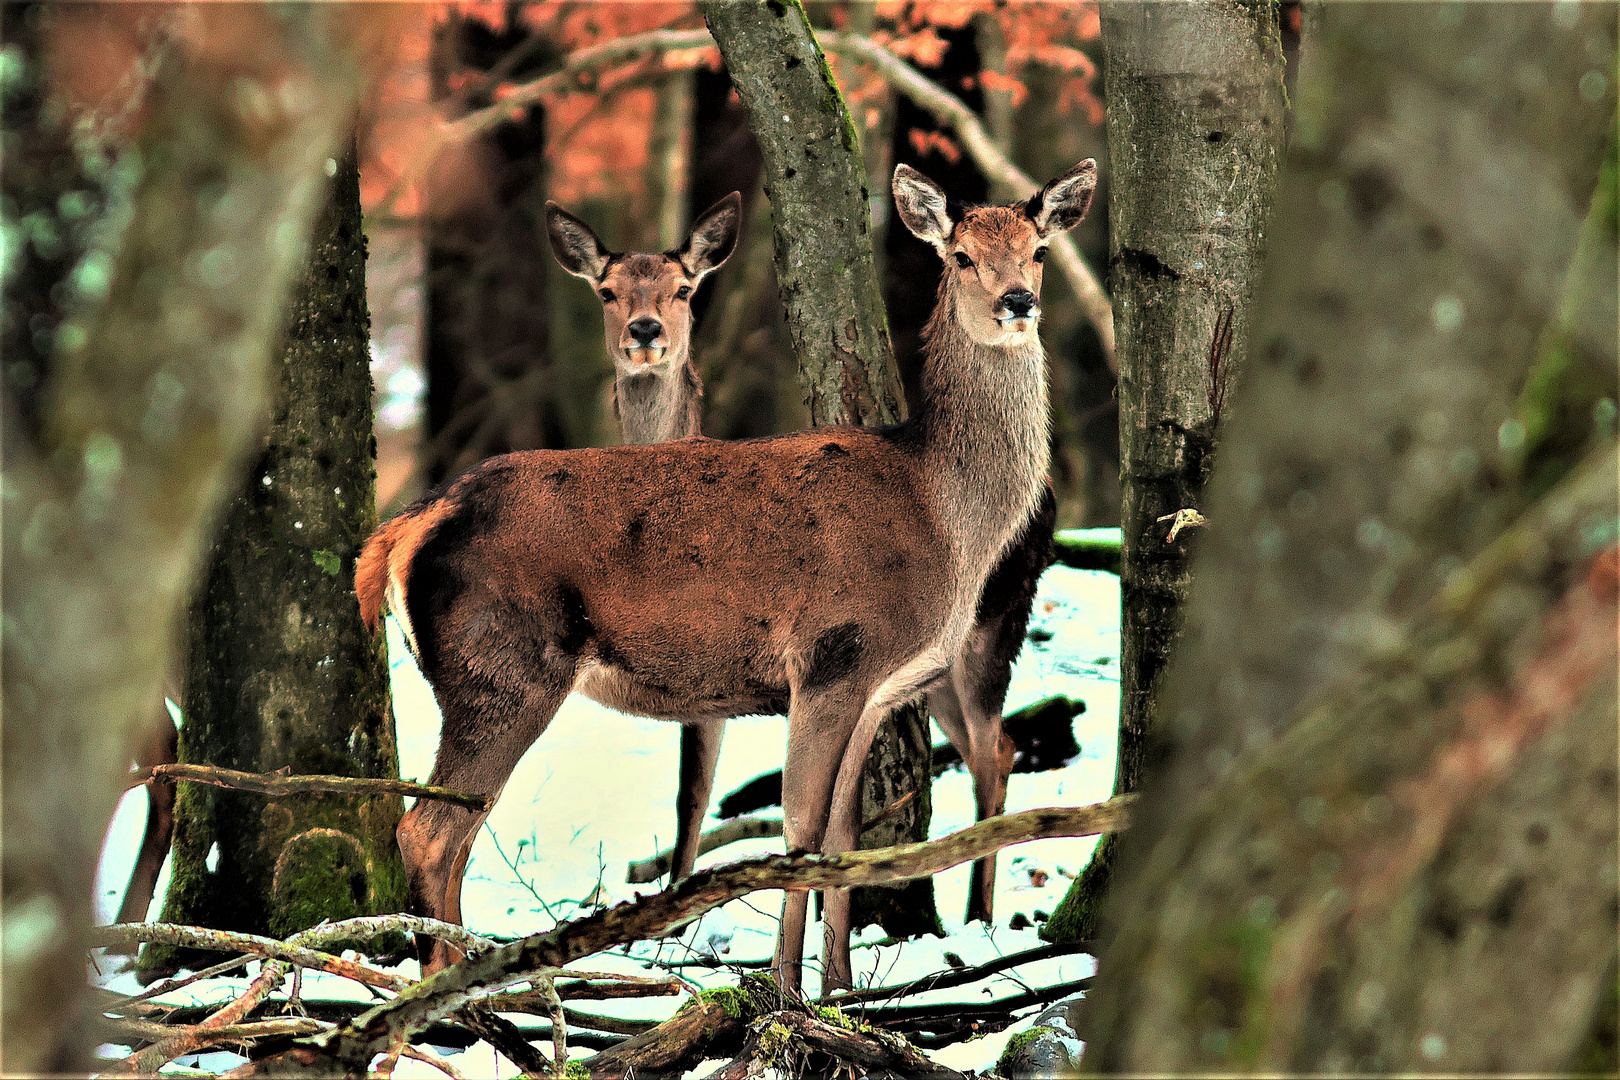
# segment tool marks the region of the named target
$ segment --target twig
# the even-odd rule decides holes
[[[455,1080],[465,1080],[464,1076],[442,1057],[427,1050],[407,1044],[400,1048],[400,1055],[426,1063]]]
[[[223,788],[248,791],[272,797],[312,793],[329,793],[351,795],[392,794],[447,802],[480,812],[487,810],[494,803],[491,797],[463,793],[446,788],[387,778],[361,778],[332,775],[290,775],[284,772],[261,774],[210,766],[189,764],[159,764],[149,770],[132,774],[132,784],[156,781],[201,783]]]
[[[727,820],[701,836],[698,849],[699,856],[743,840],[782,836],[782,818],[774,816],[744,816]],[[673,864],[674,847],[670,847],[649,858],[628,864],[626,882],[634,884],[651,882],[670,872]]]
[[[349,1024],[298,1044],[290,1051],[262,1063],[266,1070],[299,1069],[330,1071],[335,1062],[362,1070],[378,1052],[386,1052],[397,1039],[457,1011],[482,992],[500,989],[616,944],[662,936],[673,927],[749,893],[765,889],[827,889],[886,883],[927,876],[1015,844],[1039,838],[1094,835],[1123,828],[1134,797],[1126,794],[1100,804],[1076,808],[1049,808],[996,817],[936,841],[833,855],[773,856],[695,874],[671,889],[619,905],[461,961],[364,1013]]]
[[[969,1019],[985,1016],[997,1016],[1068,997],[1086,990],[1093,984],[1093,978],[1081,979],[1039,988],[1016,995],[984,1002],[966,1003],[953,1002],[929,1005],[871,1007],[863,1011],[862,1018],[873,1024],[888,1026],[918,1025],[932,1019]]]
[[[400,991],[416,984],[408,978],[379,970],[326,953],[260,936],[163,923],[119,924],[90,928],[91,946],[150,942],[222,951],[245,952],[339,975],[369,985]]]
[[[926,976],[892,987],[873,987],[822,998],[820,1002],[841,1007],[856,1003],[893,1000],[914,994],[975,983],[1004,970],[1057,957],[1080,954],[1092,954],[1097,945],[1091,942],[1048,944],[1047,945],[999,957],[980,966],[945,971]]]
[[[1040,186],[1001,152],[977,116],[966,104],[912,67],[890,50],[859,33],[825,31],[816,35],[825,49],[869,65],[894,88],[902,93],[941,124],[952,129],[971,158],[986,177],[1016,193],[1033,194]],[[1085,262],[1072,238],[1062,233],[1050,241],[1050,251],[1086,315],[1098,333],[1109,368],[1118,375],[1112,303]]]

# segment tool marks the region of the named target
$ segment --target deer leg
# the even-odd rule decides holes
[[[822,852],[835,781],[860,708],[861,695],[841,687],[842,692],[795,693],[790,707],[787,750],[783,773],[784,837],[788,853]],[[798,994],[802,986],[804,942],[808,911],[808,891],[795,890],[784,893],[782,922],[774,964],[775,973],[785,993]]]
[[[684,723],[681,727],[681,749],[679,787],[677,799],[677,827],[670,881],[677,881],[690,875],[699,852],[702,822],[707,812],[725,725],[723,720]]]
[[[999,663],[994,651],[974,648],[985,628],[981,627],[970,637],[968,646],[954,663],[949,679],[958,703],[966,745],[953,739],[973,777],[977,821],[1000,815],[1005,809],[1007,784],[1016,753],[1013,742],[1003,732],[1000,708],[1004,699],[1010,665]],[[973,863],[965,920],[992,924],[996,858],[994,854]]]
[[[170,783],[148,783],[145,788],[149,806],[141,845],[117,918],[120,923],[145,921],[156,884],[172,840],[176,786]],[[178,758],[178,732],[165,704],[160,703],[159,713],[150,732],[142,739],[137,756],[137,765],[144,769],[160,764],[175,763]],[[135,952],[134,945],[124,951]]]
[[[451,691],[440,695],[443,720],[440,746],[429,783],[469,793],[497,796],[526,750],[544,730],[567,695],[571,681],[551,679],[521,695],[507,694],[493,706],[488,696],[480,696],[476,710],[463,705],[463,695]],[[402,818],[396,832],[407,875],[411,912],[459,924],[461,882],[478,829],[488,815],[436,800],[421,800]],[[420,936],[417,943],[424,977],[460,959],[460,952],[449,945]],[[478,717],[495,717],[494,722],[478,723]]]

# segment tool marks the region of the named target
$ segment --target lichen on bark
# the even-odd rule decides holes
[[[352,587],[354,557],[376,522],[368,320],[364,290],[365,247],[353,148],[332,162],[332,197],[318,224],[289,317],[270,422],[239,493],[227,508],[208,559],[207,575],[191,607],[183,686],[182,761],[247,770],[397,777],[398,765],[383,645],[361,623]],[[282,936],[328,920],[400,910],[405,878],[392,834],[404,807],[399,796],[299,795],[278,799],[187,784],[178,799],[172,877],[162,917],[168,921]],[[187,959],[182,950],[151,946],[141,957],[146,970],[166,969]]]

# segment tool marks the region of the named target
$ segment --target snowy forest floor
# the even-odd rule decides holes
[[[483,935],[513,937],[549,929],[558,922],[659,886],[625,884],[626,864],[666,848],[673,839],[679,735],[676,725],[627,716],[575,694],[519,765],[472,851],[462,900],[466,924]],[[1006,811],[1097,802],[1109,797],[1114,772],[1118,685],[1119,580],[1115,575],[1054,566],[1044,575],[1007,698],[1007,713],[1053,693],[1083,700],[1087,708],[1072,721],[1081,753],[1060,770],[1011,777]],[[1002,851],[998,866],[995,928],[962,924],[970,869],[964,864],[935,877],[936,899],[948,935],[891,943],[873,926],[855,939],[856,983],[888,986],[1041,945],[1034,928],[1009,929],[1053,910],[1096,845],[1090,838],[1034,841]],[[770,958],[776,932],[781,893],[755,893],[711,912],[676,938],[598,954],[574,965],[582,969],[658,976],[671,963],[684,979],[703,987],[736,985],[738,965]],[[434,700],[390,619],[388,631],[402,776],[425,780],[431,771],[440,722]],[[754,777],[781,767],[786,724],[783,717],[750,717],[728,723],[713,801]],[[1093,958],[1078,954],[1030,963],[998,973],[977,984],[907,996],[907,1004],[982,1003],[1093,974]],[[145,799],[139,788],[125,798],[109,832],[97,882],[98,915],[109,922],[117,911],[144,825]],[[931,837],[942,836],[974,822],[971,780],[959,766],[934,782]],[[954,1069],[984,1071],[994,1065],[1005,1044],[1043,1008],[1033,1005],[1017,1024],[996,1033],[928,1052],[931,1058]],[[171,1003],[222,1004],[239,995],[259,969],[255,962],[239,975],[200,982],[159,999]],[[512,1076],[518,1071],[484,1043],[444,1053],[466,1076]],[[599,1011],[628,1019],[665,1019],[686,999],[665,997],[599,1002]],[[98,953],[90,975],[96,984],[120,993],[140,992],[124,958]],[[739,842],[699,859],[699,868],[782,850],[780,837]],[[304,997],[361,998],[363,988],[333,975],[305,973]],[[180,1059],[170,1070],[225,1071],[245,1059],[218,1051]],[[441,1076],[426,1063],[400,1060],[395,1077]],[[821,935],[814,924],[807,939],[807,964],[815,971]],[[156,918],[167,883],[166,865],[149,918]],[[396,968],[404,975],[418,975],[414,959]],[[102,1056],[121,1057],[127,1048],[104,1046]],[[720,1066],[716,1061],[690,1073],[698,1077]],[[576,1058],[593,1052],[571,1047]]]

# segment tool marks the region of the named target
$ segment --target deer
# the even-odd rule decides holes
[[[681,250],[661,253],[611,253],[589,225],[554,202],[546,203],[547,233],[555,258],[567,272],[591,284],[603,306],[606,347],[615,369],[613,401],[624,444],[651,444],[700,434],[702,384],[690,351],[694,320],[690,300],[702,280],[725,262],[734,251],[741,217],[741,193],[733,192],[700,214]],[[1051,562],[1056,503],[1049,484],[1026,532],[1009,548],[987,582],[958,674],[929,692],[929,709],[959,749],[965,744],[966,708],[995,718],[978,720],[979,728],[998,727],[1014,662],[1022,645],[1039,577]],[[726,721],[710,720],[682,724],[676,835],[671,858],[671,882],[689,876],[694,868]],[[997,775],[975,776],[979,821],[1002,813],[1015,750],[1004,738],[995,757]],[[993,922],[994,858],[975,862],[964,921]]]
[[[700,435],[702,384],[690,349],[694,322],[691,299],[701,283],[728,260],[735,249],[741,218],[741,195],[735,190],[698,215],[682,248],[664,253],[611,253],[587,224],[551,200],[546,203],[546,227],[554,257],[567,272],[591,283],[603,307],[606,348],[614,367],[613,406],[625,445],[647,445]],[[670,880],[690,876],[698,854],[702,822],[708,808],[726,720],[708,719],[682,723],[676,829]]]
[[[897,166],[892,183],[899,218],[945,262],[936,305],[926,329],[921,408],[908,420],[886,428],[830,427],[732,443],[693,437],[650,445],[514,453],[489,459],[400,513],[372,534],[356,563],[356,588],[363,618],[374,631],[386,601],[439,702],[444,721],[431,783],[497,797],[515,765],[573,691],[627,713],[686,722],[786,711],[788,728],[783,777],[784,838],[789,852],[851,851],[858,836],[859,777],[877,727],[893,708],[926,692],[960,687],[985,586],[1010,545],[1025,533],[1046,489],[1050,427],[1038,297],[1046,242],[1083,219],[1096,186],[1096,163],[1087,158],[1020,204],[963,208],[914,168]],[[482,813],[422,799],[402,819],[397,831],[414,912],[459,922],[461,878]],[[852,986],[848,890],[825,893],[822,992]],[[809,896],[786,891],[773,966],[784,992],[800,992]],[[977,777],[999,773],[1000,718],[964,706],[960,726],[943,724]],[[450,947],[434,940],[423,965],[427,973],[454,962]]]

